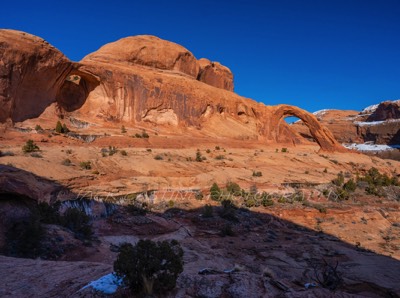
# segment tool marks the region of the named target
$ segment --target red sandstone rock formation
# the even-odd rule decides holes
[[[0,30],[0,107],[0,122],[5,122],[8,118],[15,122],[24,120],[28,118],[39,116],[48,105],[54,102],[57,93],[64,82],[64,78],[72,70],[72,63],[59,51],[43,39],[26,33],[12,30]]]
[[[198,79],[203,82],[212,86],[230,91],[233,91],[234,87],[233,80],[233,75],[229,68],[226,67],[217,62],[212,62],[207,59],[203,58],[199,60],[200,68]]]
[[[289,142],[295,144],[301,142],[302,138],[290,129],[282,119],[287,116],[296,115],[304,121],[323,150],[343,150],[328,131],[310,114],[300,109],[289,106],[271,107],[240,96],[228,90],[233,90],[233,77],[229,69],[217,63],[212,63],[204,59],[199,62],[188,50],[176,44],[151,36],[128,37],[102,47],[97,51],[87,56],[79,63],[72,63],[57,50],[41,39],[21,32],[6,30],[1,30],[0,38],[3,58],[1,70],[0,99],[3,103],[0,113],[0,123],[10,119],[15,122],[38,116],[51,102],[56,102],[61,114],[78,116],[99,123],[109,122],[113,123],[126,122],[132,125],[145,126],[188,134],[195,132],[207,136],[265,140],[269,142]]]

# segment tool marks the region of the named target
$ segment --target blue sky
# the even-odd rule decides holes
[[[130,35],[147,34],[155,35],[185,46],[198,58],[205,57],[228,66],[235,75],[235,92],[269,105],[284,103],[298,106],[312,112],[324,108],[352,109],[360,110],[366,106],[385,100],[400,98],[400,0],[313,0],[241,1],[237,0],[225,1],[211,0],[193,1],[188,0],[166,1],[118,1],[42,1],[3,1],[1,7],[0,28],[10,28],[25,31],[42,37],[59,49],[72,60],[77,61],[104,44]]]

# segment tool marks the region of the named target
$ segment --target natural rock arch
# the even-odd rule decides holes
[[[314,115],[304,110],[294,106],[286,105],[279,105],[273,108],[269,122],[269,133],[268,138],[277,142],[279,133],[279,124],[285,116],[293,116],[297,117],[303,121],[305,125],[309,128],[311,134],[323,151],[346,151],[346,149],[337,142],[333,135],[326,127],[322,126]]]

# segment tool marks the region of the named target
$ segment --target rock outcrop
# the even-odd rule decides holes
[[[260,140],[273,143],[280,142],[295,144],[302,142],[303,138],[292,130],[282,119],[287,116],[295,115],[303,119],[322,149],[333,151],[343,149],[326,129],[310,114],[303,110],[285,105],[276,107],[268,106],[240,96],[232,92],[233,88],[233,76],[229,69],[217,63],[204,59],[198,60],[186,49],[174,43],[163,40],[153,36],[140,36],[124,38],[104,46],[94,53],[88,55],[78,63],[71,62],[64,55],[41,39],[17,31],[2,30],[0,37],[4,59],[1,69],[2,79],[0,87],[1,101],[5,103],[0,113],[0,123],[10,119],[15,122],[38,116],[50,103],[56,103],[58,114],[54,117],[71,115],[101,124],[108,122],[119,126],[122,121],[131,126],[148,127],[162,131],[189,134],[195,133],[205,136]]]
[[[83,60],[103,62],[113,64],[119,64],[126,66],[135,64],[147,66],[153,68],[164,70],[171,70],[180,72],[196,78],[199,71],[199,63],[192,53],[180,45],[167,41],[161,39],[157,37],[148,35],[141,35],[123,38],[115,42],[110,43],[103,46],[97,51],[86,56]]]
[[[385,101],[378,104],[365,108],[362,112],[352,111],[330,110],[323,110],[314,113],[320,122],[329,129],[337,140],[342,143],[363,143],[370,142],[377,144],[400,145],[400,101]],[[307,138],[312,138],[307,126],[302,122],[297,122],[291,126],[297,132]]]
[[[10,119],[15,122],[39,116],[48,105],[55,101],[56,94],[64,82],[65,78],[72,68],[72,63],[59,51],[43,39],[26,33],[12,30],[0,30],[0,107],[0,123]]]
[[[233,79],[233,75],[229,68],[226,67],[217,62],[212,62],[207,59],[203,58],[199,60],[200,68],[198,79],[200,81],[215,87],[223,89],[230,91],[233,91],[234,87]]]

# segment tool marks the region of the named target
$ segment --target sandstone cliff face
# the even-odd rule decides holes
[[[22,32],[11,30],[0,30],[0,110],[0,122],[4,122],[8,119],[14,121],[21,121],[33,117],[39,116],[48,105],[55,101],[56,94],[64,82],[65,78],[72,68],[72,63],[59,51],[44,40],[38,37]]]
[[[328,131],[318,123],[315,117],[303,110],[289,106],[271,107],[237,95],[233,91],[233,77],[229,69],[217,63],[203,59],[199,62],[188,50],[176,44],[151,36],[128,37],[102,47],[97,51],[87,56],[79,63],[72,63],[58,51],[40,39],[32,36],[25,38],[24,33],[4,30],[1,36],[4,59],[2,67],[1,99],[5,104],[1,111],[0,123],[10,119],[15,122],[38,116],[48,106],[54,102],[58,105],[59,115],[73,115],[101,124],[108,122],[115,125],[124,121],[132,126],[149,127],[154,129],[189,134],[197,133],[206,136],[264,140],[271,143],[282,142],[295,144],[302,141],[302,137],[289,128],[282,118],[291,115],[295,115],[302,119],[310,129],[312,135],[324,150],[343,150]],[[9,75],[16,68],[18,72]]]

